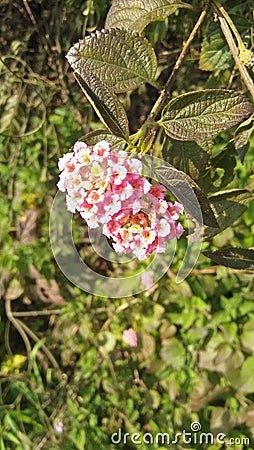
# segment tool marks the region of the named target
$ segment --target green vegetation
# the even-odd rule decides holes
[[[239,2],[233,0],[213,1],[206,12],[202,1],[180,2],[158,1],[164,7],[155,9],[155,1],[148,0],[142,13],[139,0],[126,1],[132,5],[127,13],[125,1],[73,0],[54,2],[4,2],[0,5],[2,54],[0,60],[0,148],[1,208],[0,231],[0,450],[60,450],[128,449],[157,450],[190,448],[217,450],[225,448],[252,450],[254,443],[254,331],[253,270],[254,229],[253,170],[254,148],[252,107],[253,95],[253,1]],[[169,162],[177,180],[182,176],[193,189],[201,207],[205,227],[202,251],[193,270],[185,280],[178,284],[175,278],[186,252],[186,232],[179,241],[171,266],[153,288],[129,297],[117,298],[101,298],[83,291],[66,279],[55,262],[49,239],[49,217],[59,175],[58,160],[83,135],[92,145],[103,136],[117,146],[154,155]],[[108,277],[134,274],[149,267],[149,261],[131,262],[123,269],[95,254],[89,242],[87,228],[81,218],[75,216],[73,231],[75,244],[81,256],[93,270]],[[204,433],[225,434],[225,444],[218,442],[154,442],[159,433],[167,433],[172,441],[177,433],[195,431],[194,422],[199,422]],[[98,33],[91,38],[92,57],[87,68],[86,45],[71,64],[78,64],[75,76],[65,56],[76,41],[105,27],[103,46]],[[96,60],[98,53],[114,66],[118,63],[114,50],[119,41],[129,61],[128,70],[134,74],[130,84],[127,70],[110,72]],[[122,333],[132,327],[138,335],[138,347],[130,347],[123,340]],[[144,64],[136,69],[136,61],[124,46],[129,44],[145,55]],[[173,175],[158,169],[158,177],[170,191]],[[209,109],[209,124],[202,124],[203,111]],[[199,26],[188,44],[188,38],[201,16]],[[234,47],[229,48],[226,39],[230,33]],[[191,206],[187,213],[195,216]],[[127,29],[115,31],[111,27]]]

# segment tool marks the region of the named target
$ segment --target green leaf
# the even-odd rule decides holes
[[[107,130],[99,129],[101,130],[96,130],[88,133],[80,138],[80,140],[85,142],[86,144],[90,146],[94,146],[97,142],[104,140],[108,141],[112,144],[112,148],[114,148],[118,150],[124,150],[124,149],[126,145],[126,141],[125,140],[114,135],[109,131]]]
[[[101,120],[114,135],[126,139],[129,133],[128,128],[128,120],[124,109],[121,103],[118,99],[108,88],[105,84],[88,72],[87,72],[85,80],[76,72],[75,76],[83,91],[92,105]]]
[[[182,141],[170,140],[167,136],[163,146],[163,155],[167,162],[168,162],[176,168],[189,175],[192,179],[196,180],[204,173],[210,159],[208,153],[197,143],[193,141]]]
[[[234,63],[234,60],[230,51],[228,45],[222,32],[220,26],[218,22],[213,21],[208,26],[202,43],[199,64],[201,70],[209,71],[213,71],[224,70],[232,67]],[[242,15],[229,14],[239,32],[241,36],[245,35],[249,32],[251,23]]]
[[[174,337],[167,341],[164,341],[162,347],[160,351],[160,355],[162,359],[163,360],[170,366],[171,366],[176,369],[180,369],[184,364],[185,360],[185,352],[184,348],[182,344],[177,338]]]
[[[218,264],[237,269],[250,270],[254,270],[254,250],[245,248],[225,248],[227,249],[222,249],[215,251],[204,251],[203,254],[210,258]]]
[[[93,74],[107,85],[113,92],[124,92],[137,87],[146,82],[152,82],[155,78],[157,67],[157,62],[155,52],[147,39],[141,36],[136,33],[118,29],[104,30],[98,31],[73,45],[66,56],[73,70],[77,73],[85,80],[87,72]]]
[[[216,193],[219,188],[227,187],[234,178],[234,169],[236,165],[236,158],[234,146],[230,141],[226,147],[218,154],[213,158],[211,160],[212,171],[211,172],[212,178],[212,182],[215,187]]]
[[[148,24],[155,21],[164,20],[170,15],[174,13],[181,7],[190,8],[189,4],[182,3],[181,0],[177,1],[171,0],[135,0],[131,1],[121,0],[113,0],[112,4],[107,16],[105,24],[105,28],[121,28],[140,33]]]
[[[224,36],[222,32],[218,23],[212,22],[208,27],[202,43],[199,62],[199,66],[201,70],[208,71],[213,71],[217,69],[222,70],[226,69],[232,66],[234,61]]]
[[[234,134],[234,144],[240,159],[242,163],[243,163],[245,155],[249,148],[250,140],[251,137],[254,133],[254,117],[253,115],[250,117],[245,121],[239,125]]]
[[[170,101],[163,111],[162,118],[158,123],[164,128],[167,135],[174,139],[181,140],[197,140],[209,138],[230,127],[237,124],[244,118],[248,116],[253,110],[252,106],[244,96],[234,91],[216,89],[214,90],[208,90],[186,93]]]
[[[249,191],[244,189],[231,190],[214,195],[210,196],[209,200],[213,206],[216,212],[216,216],[219,228],[215,229],[210,227],[205,230],[205,240],[210,239],[217,234],[221,232],[230,226],[246,211],[247,207],[245,204],[247,202],[251,199],[251,195]]]
[[[244,324],[243,329],[243,331],[241,335],[241,342],[243,346],[246,349],[251,352],[254,352],[254,319],[252,319],[250,320]],[[252,263],[254,267],[254,249],[253,251],[253,259]]]
[[[172,167],[162,166],[156,169],[156,174],[160,182],[166,186],[183,205],[185,210],[200,223],[203,219],[204,224],[214,227],[218,226],[215,216],[208,200],[205,194],[193,180],[184,173]]]
[[[248,393],[253,393],[254,391],[254,357],[250,356],[251,357],[246,358],[241,369],[240,378],[239,389],[241,392]]]

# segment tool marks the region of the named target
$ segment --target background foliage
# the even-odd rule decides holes
[[[0,8],[2,56],[0,62],[1,92],[0,105],[1,237],[0,276],[1,310],[0,333],[1,337],[0,408],[0,449],[92,449],[136,448],[131,443],[114,446],[109,438],[119,427],[128,432],[167,432],[173,436],[175,432],[189,429],[191,422],[198,421],[202,424],[202,431],[223,432],[229,437],[248,437],[251,444],[236,447],[252,449],[254,426],[253,398],[254,390],[254,327],[253,272],[220,266],[201,254],[194,270],[182,284],[175,284],[174,274],[180,266],[186,247],[185,237],[180,240],[173,264],[167,273],[157,284],[154,291],[115,300],[94,297],[81,291],[66,280],[56,265],[50,248],[48,234],[48,219],[58,177],[57,160],[81,136],[102,127],[76,82],[65,56],[72,44],[97,29],[108,28],[116,16],[112,12],[107,16],[111,2],[73,0],[54,2],[53,7],[43,0],[24,2],[18,0],[14,2],[2,1]],[[209,252],[227,247],[246,248],[254,246],[253,162],[254,150],[250,118],[244,124],[216,135],[214,141],[175,141],[172,135],[163,140],[160,132],[154,146],[174,167],[190,176],[207,195],[219,222],[219,229],[207,226],[203,251]],[[147,17],[137,22],[154,47],[159,66],[148,75],[145,67],[143,78],[151,78],[152,83],[116,97],[116,109],[125,106],[131,134],[137,132],[157,98],[157,88],[162,87],[199,15],[203,5],[198,1],[193,1],[190,8],[171,8],[162,21],[148,24]],[[211,89],[231,89],[250,96],[241,80],[218,23],[210,11],[203,26],[197,34],[177,75],[172,91],[173,98],[191,91]],[[224,1],[223,5],[232,18],[247,48],[251,50],[253,43],[253,2]],[[92,253],[81,221],[76,220],[75,242],[81,254],[99,274],[114,274],[116,269]],[[139,346],[133,350],[122,341],[122,331],[130,326],[138,332]],[[144,444],[141,448],[157,449],[162,447]],[[224,448],[219,445],[195,448]],[[88,82],[95,74],[86,73]],[[137,272],[139,265],[130,269]]]

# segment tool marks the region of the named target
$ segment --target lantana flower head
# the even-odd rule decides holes
[[[132,158],[124,151],[113,152],[111,144],[106,141],[100,141],[92,149],[83,142],[79,141],[74,144],[73,151],[66,154],[59,160],[60,178],[58,184],[58,189],[66,193],[67,209],[74,214],[77,210],[85,220],[90,228],[96,228],[102,226],[103,234],[112,239],[112,245],[116,252],[132,253],[140,260],[145,259],[155,252],[160,253],[166,251],[166,240],[180,237],[183,232],[183,227],[178,221],[180,215],[183,211],[182,205],[177,202],[173,203],[166,201],[164,195],[165,187],[159,184],[152,185],[142,174],[142,162],[137,158]]]

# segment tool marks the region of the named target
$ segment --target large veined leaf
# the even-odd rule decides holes
[[[185,7],[190,8],[190,5],[180,1],[170,0],[114,0],[108,13],[105,24],[105,28],[120,28],[140,32],[150,23],[154,21],[163,20],[167,17],[172,14],[180,7]]]
[[[87,71],[93,74],[101,80],[114,92],[123,92],[136,87],[145,82],[152,82],[155,76],[157,68],[157,62],[155,52],[147,39],[141,36],[136,33],[118,29],[97,31],[84,39],[73,45],[66,56],[71,66],[75,72],[84,77]]]
[[[252,106],[249,102],[246,97],[236,92],[229,90],[209,90],[197,91],[184,94],[170,101],[163,111],[162,118],[158,123],[162,126],[167,134],[174,139],[181,140],[196,140],[209,138],[230,127],[238,123],[250,114],[253,110]]]
[[[124,109],[121,103],[116,96],[109,90],[107,86],[98,79],[92,74],[87,72],[84,78],[77,74],[75,76],[85,94],[97,113],[100,119],[112,133],[119,137],[126,139],[129,133],[128,126],[128,120]]]
[[[191,178],[184,173],[172,167],[166,166],[162,166],[156,169],[156,174],[159,181],[171,191],[174,195],[183,205],[185,210],[200,223],[202,222],[210,227],[219,227],[213,211],[207,198],[203,191],[199,187]]]
[[[203,254],[210,258],[218,264],[237,269],[248,270],[254,270],[254,250],[245,248],[227,248],[214,251],[204,251]]]

